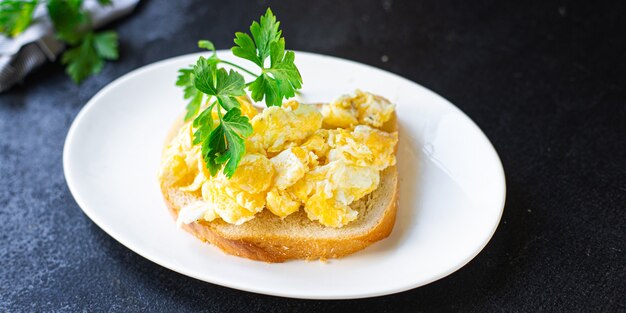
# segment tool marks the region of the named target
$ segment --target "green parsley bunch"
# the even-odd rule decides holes
[[[194,137],[193,144],[202,144],[202,155],[210,174],[214,177],[223,166],[223,172],[229,179],[234,174],[245,151],[245,138],[251,135],[253,130],[248,118],[242,115],[237,97],[245,95],[245,89],[248,89],[253,100],[258,101],[264,100],[267,106],[280,106],[283,100],[294,96],[302,86],[302,79],[299,71],[294,63],[295,57],[294,51],[285,51],[285,40],[280,29],[280,23],[269,8],[258,22],[254,21],[250,27],[251,36],[245,33],[237,32],[234,40],[235,46],[230,49],[235,56],[252,62],[257,66],[258,74],[248,70],[241,66],[218,58],[213,44],[206,40],[199,41],[198,46],[214,52],[209,58],[200,57],[194,65],[180,69],[176,85],[184,88],[184,98],[189,100],[185,117],[186,122],[193,119]],[[228,70],[218,67],[219,64],[224,64],[252,75],[256,79],[246,83],[242,75],[234,69]],[[219,124],[214,125],[213,110],[217,111]],[[202,103],[206,104],[201,112]]]
[[[57,38],[64,42],[69,46],[62,56],[61,61],[66,67],[66,72],[77,84],[89,76],[100,72],[106,60],[118,60],[118,34],[112,31],[95,32],[90,29],[91,21],[89,16],[82,8],[83,0],[46,0],[46,6],[48,15],[54,27]],[[0,33],[13,37],[19,35],[31,24],[34,11],[40,0],[1,0],[0,5]],[[111,0],[98,0],[99,5],[111,5]]]

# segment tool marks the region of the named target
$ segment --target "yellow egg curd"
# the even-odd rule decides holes
[[[303,208],[309,219],[330,227],[341,227],[356,219],[359,213],[349,206],[373,191],[378,187],[381,171],[395,164],[395,147],[398,141],[397,132],[386,132],[380,129],[394,114],[394,105],[383,98],[357,90],[354,95],[342,97],[320,109],[316,106],[301,104],[293,100],[285,102],[281,107],[269,107],[259,113],[247,99],[240,98],[242,113],[249,117],[254,132],[246,141],[246,151],[234,175],[228,180],[221,172],[211,178],[202,159],[200,146],[192,144],[194,130],[191,123],[186,123],[165,149],[160,174],[164,180],[183,191],[196,194],[201,199],[185,206],[179,211],[178,224],[189,223],[200,220],[210,221],[219,218],[230,224],[241,224],[253,218],[265,208],[282,219]]]

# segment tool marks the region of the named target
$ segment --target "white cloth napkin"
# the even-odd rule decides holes
[[[26,30],[15,38],[10,38],[0,34],[0,92],[7,90],[16,83],[22,80],[26,75],[46,61],[54,61],[66,46],[56,39],[52,25],[47,15],[45,4],[40,4],[35,10],[32,23]],[[85,0],[82,7],[91,15],[93,28],[98,28],[105,24],[130,13],[140,0],[113,0],[112,5],[100,6],[96,0]]]

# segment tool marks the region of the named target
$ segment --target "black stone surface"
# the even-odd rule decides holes
[[[132,15],[112,25],[121,35],[121,60],[106,65],[102,73],[76,87],[57,64],[46,65],[0,99],[0,312],[52,311],[261,312],[592,312],[625,312],[626,304],[626,2],[622,1],[325,1],[160,1],[143,1]],[[82,213],[67,189],[62,170],[62,148],[69,125],[82,107],[97,91],[121,75],[152,62],[196,51],[195,43],[198,38],[210,38],[219,47],[230,47],[234,31],[244,30],[269,4],[281,19],[289,48],[338,56],[377,66],[418,82],[449,99],[476,121],[497,148],[506,171],[508,192],[504,216],[493,239],[477,257],[458,272],[429,285],[395,295],[363,300],[335,301],[306,301],[259,295],[225,288],[189,278],[161,267],[137,255],[108,236]]]

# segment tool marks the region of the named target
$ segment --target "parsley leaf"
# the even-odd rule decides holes
[[[185,99],[190,99],[190,100],[186,107],[186,114],[183,120],[187,121],[191,119],[196,116],[201,106],[204,95],[202,92],[198,92],[193,83],[193,66],[188,68],[183,68],[178,70],[179,74],[178,78],[176,82],[176,86],[183,87],[184,92],[182,97]]]
[[[279,29],[280,23],[276,19],[271,10],[268,8],[265,15],[260,17],[260,22],[261,23],[254,21],[250,27],[252,38],[247,34],[238,32],[236,34],[235,42],[238,46],[231,48],[234,55],[250,60],[260,67],[263,67],[265,59],[270,55],[270,47],[271,43],[277,41],[283,32]]]
[[[302,78],[299,71],[295,65],[295,53],[292,51],[285,51],[285,41],[283,37],[279,40],[272,43],[270,48],[271,56],[271,67],[266,71],[273,75],[277,82],[278,87],[284,98],[289,98],[294,96],[296,91],[302,88]]]
[[[279,28],[280,24],[277,20],[272,11],[268,8],[265,15],[260,17],[260,24],[254,21],[250,27],[251,32],[258,50],[258,56],[262,63],[270,54],[270,45],[281,38],[282,32]]]
[[[108,31],[96,33],[88,30],[91,22],[89,16],[82,8],[83,0],[48,0],[47,4],[48,14],[53,24],[58,38],[68,43],[70,47],[62,56],[61,62],[67,66],[66,71],[75,82],[79,83],[89,76],[100,72],[104,64],[104,60],[117,60],[119,56],[118,51],[118,37],[116,33],[112,31]],[[99,0],[99,5],[108,5],[112,3],[107,0]]]
[[[25,0],[5,0],[0,2],[0,32],[12,37],[16,36],[25,30],[31,23],[34,10],[36,8],[38,1],[36,0],[31,1]]]
[[[183,68],[179,81],[181,85],[187,85],[192,82],[197,94],[205,94],[217,100],[195,118],[192,125],[196,128],[194,135],[194,144],[202,143],[202,156],[211,175],[215,175],[224,164],[223,173],[229,178],[233,175],[245,151],[245,143],[244,138],[251,135],[252,128],[247,117],[241,115],[240,105],[236,97],[244,95],[245,82],[242,76],[233,70],[227,71],[222,68],[217,68],[216,61],[200,57],[193,69],[193,73]],[[213,128],[213,118],[212,111],[215,104],[220,104],[217,108],[220,124]],[[222,118],[222,108],[227,112]],[[197,113],[198,109],[194,108]]]
[[[257,54],[255,43],[249,35],[245,33],[237,32],[235,35],[234,43],[238,46],[233,47],[231,50],[235,56],[252,61],[260,67],[262,67],[263,63]]]
[[[94,41],[92,32],[91,34],[86,35],[80,45],[70,49],[66,50],[63,54],[61,61],[64,65],[67,65],[66,72],[76,83],[78,83],[90,75],[100,73],[104,63],[103,59],[99,57],[93,43]]]
[[[215,78],[217,69],[216,64],[207,59],[200,57],[197,61],[193,68],[193,72],[192,79],[194,86],[196,89],[209,95],[216,95],[217,91],[215,85]]]
[[[178,70],[179,75],[176,82],[176,86],[183,87],[184,93],[184,100],[194,96],[197,90],[193,84],[192,77],[193,73],[193,69],[191,66],[188,68],[183,68]]]
[[[66,65],[66,71],[77,84],[90,75],[100,72],[105,60],[118,60],[118,38],[116,33],[112,31],[96,33],[89,31],[91,21],[89,16],[82,8],[83,0],[47,0],[42,2],[46,4],[48,15],[54,27],[56,36],[69,45],[69,49],[62,55],[61,62]],[[0,0],[0,32],[9,36],[16,36],[27,28],[32,21],[33,14],[40,0]],[[96,0],[99,4],[103,6],[112,4],[112,0]]]
[[[194,145],[199,144],[205,141],[210,134],[213,129],[213,117],[212,112],[216,102],[213,102],[209,107],[204,110],[201,114],[196,117],[192,123],[192,125],[195,129],[193,143]]]
[[[281,39],[271,44],[270,48],[271,56],[271,66],[264,71],[249,87],[252,98],[256,101],[261,101],[264,96],[267,106],[281,106],[283,97],[286,99],[294,96],[296,91],[302,87],[302,79],[298,69],[294,63],[295,55],[293,51],[284,52],[285,42],[283,37]]]
[[[203,98],[204,98],[204,94],[200,92],[196,92],[186,107],[187,112],[185,116],[184,120],[187,121],[193,118],[198,112],[202,104]]]
[[[245,143],[244,138],[250,136],[253,131],[248,118],[242,115],[240,109],[234,107],[222,117],[220,116],[220,123],[210,134],[207,140],[203,141],[202,150],[203,158],[211,174],[215,175],[222,165],[225,163],[223,171],[226,177],[230,178],[234,174],[239,163],[245,152]]]
[[[228,111],[240,105],[235,97],[245,95],[245,83],[243,77],[237,72],[231,69],[228,73],[224,68],[217,68],[216,64],[209,59],[202,58],[201,56],[194,67],[193,78],[195,88],[204,93],[210,96],[216,96],[217,100],[221,107]]]
[[[197,115],[202,103],[204,95],[201,91],[200,93],[194,84],[193,76],[194,78],[194,66],[192,65],[186,68],[179,69],[179,75],[176,82],[176,86],[182,87],[184,91],[183,98],[191,100],[186,107],[186,114],[184,120],[187,121],[193,118]],[[216,55],[213,43],[207,40],[200,40],[198,43],[198,47],[207,49],[213,51],[213,55],[205,60],[209,64],[217,64],[219,60]]]
[[[202,140],[201,152],[207,168],[211,176],[215,176],[222,166],[215,161],[219,156],[225,152],[227,147],[223,128],[218,126],[210,132],[208,138],[207,136],[203,142]]]
[[[279,28],[280,24],[269,8],[265,15],[260,18],[260,23],[254,21],[249,29],[253,36],[243,33],[236,33],[236,37],[234,41],[236,46],[231,49],[234,55],[252,61],[260,67],[262,72],[249,86],[253,100],[258,101],[265,100],[267,106],[280,106],[283,100],[294,96],[296,91],[302,87],[302,78],[294,62],[295,58],[294,52],[290,51],[285,51],[285,40],[281,36],[282,32]],[[270,58],[270,66],[265,68],[265,62],[268,57]]]
[[[79,30],[79,28],[85,27],[84,24],[89,22],[88,17],[81,9],[83,0],[49,0],[47,4],[48,13],[56,31],[56,35],[62,40],[72,44],[78,44],[84,35]]]
[[[110,31],[106,31],[95,34],[94,39],[94,46],[97,52],[100,57],[106,60],[117,60],[119,56],[118,51],[118,36],[116,32]]]
[[[273,105],[277,102],[279,106],[282,99],[282,97],[278,88],[278,84],[275,79],[264,73],[258,77],[249,85],[249,89],[251,92],[251,97],[256,101],[261,101],[265,96],[265,101],[268,107]]]
[[[224,130],[225,137],[227,142],[227,151],[219,157],[218,161],[221,162],[228,160],[223,170],[225,175],[229,178],[234,174],[245,151],[245,143],[244,139],[253,133],[253,129],[247,116],[242,116],[240,109],[234,108],[226,113],[220,125]]]
[[[66,66],[66,71],[77,84],[90,75],[99,73],[103,67],[105,59],[112,59],[117,56],[117,34],[110,32],[106,32],[95,34],[89,31],[82,39],[79,45],[65,51],[63,54],[61,61]]]

